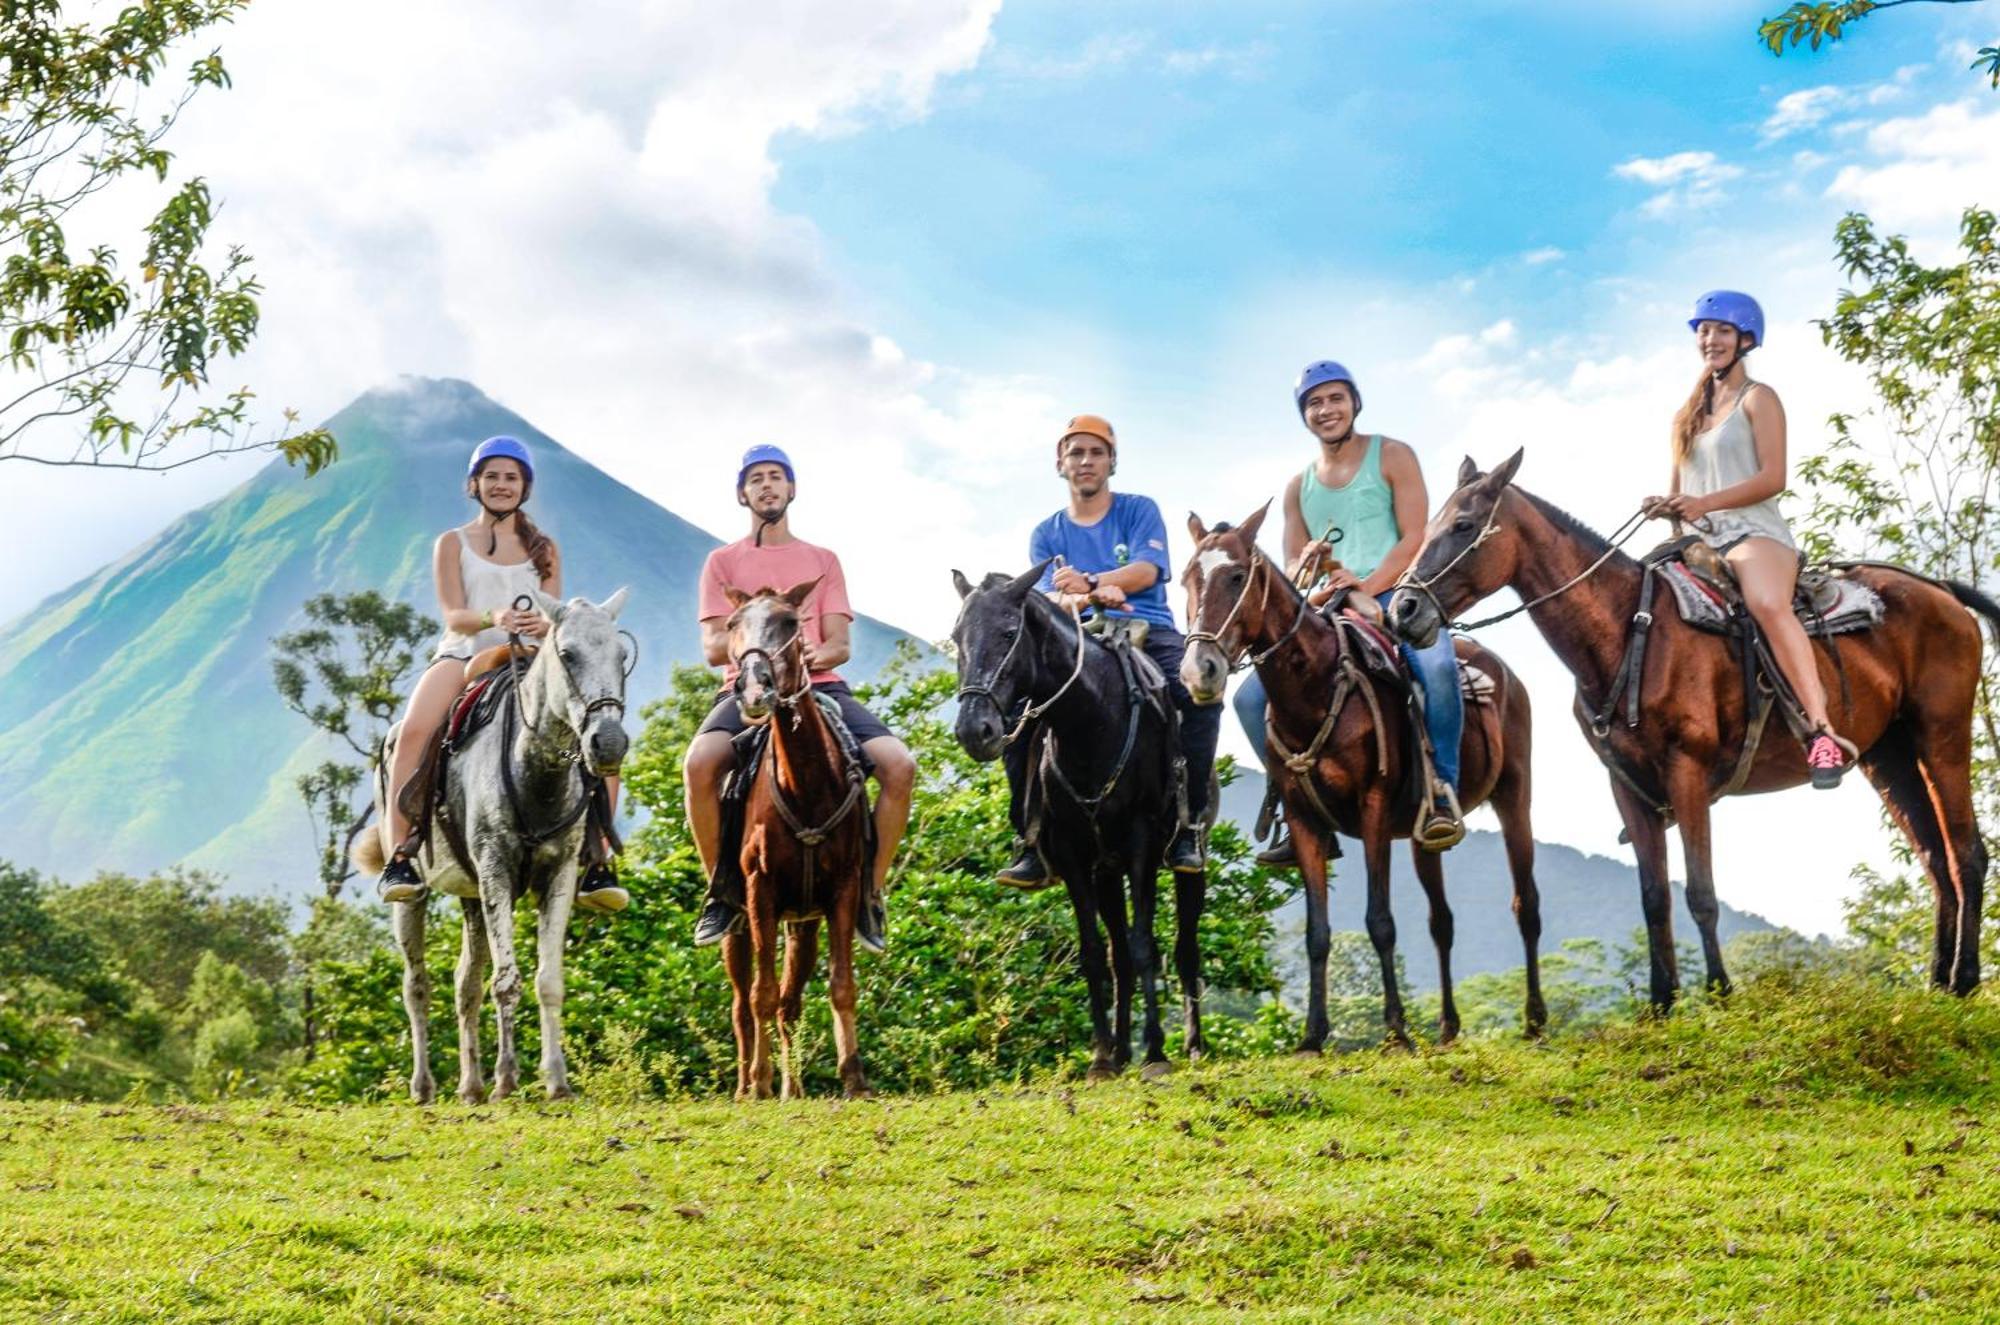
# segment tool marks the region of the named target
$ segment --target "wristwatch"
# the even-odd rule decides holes
[[[1086,572],[1084,577],[1089,588],[1094,593],[1099,586],[1099,577],[1097,573]]]

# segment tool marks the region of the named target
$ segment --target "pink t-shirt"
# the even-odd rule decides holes
[[[807,600],[802,613],[808,641],[815,646],[824,645],[823,617],[838,615],[853,619],[840,563],[833,551],[799,540],[772,546],[757,546],[750,536],[716,549],[708,555],[701,574],[698,601],[699,618],[703,621],[729,617],[735,609],[724,592],[725,585],[752,595],[765,586],[783,591],[819,576],[820,582]],[[840,681],[839,675],[831,670],[812,673],[812,683]],[[736,667],[727,668],[727,677],[733,682]]]

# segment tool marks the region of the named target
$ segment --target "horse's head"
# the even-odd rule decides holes
[[[538,595],[539,605],[555,625],[540,654],[557,664],[544,693],[547,701],[577,735],[581,761],[595,777],[616,775],[630,743],[622,724],[625,712],[625,680],[637,658],[615,623],[629,593],[622,587],[601,605],[578,596],[563,604],[545,595]]]
[[[1196,704],[1220,702],[1234,660],[1249,647],[1248,641],[1260,638],[1277,568],[1257,552],[1256,537],[1268,510],[1268,502],[1238,526],[1221,524],[1211,530],[1191,511],[1188,526],[1195,548],[1181,578],[1188,595],[1188,630],[1180,677]]]
[[[744,720],[753,723],[765,721],[777,705],[794,703],[808,691],[810,683],[801,609],[824,577],[816,577],[782,592],[767,586],[750,595],[732,587],[724,589],[734,609],[727,623],[729,655],[737,670],[737,701]]]
[[[951,574],[963,604],[952,634],[960,684],[955,735],[968,754],[981,762],[999,758],[1007,742],[1007,714],[1029,696],[1036,672],[1036,646],[1023,642],[1031,632],[1038,584],[1048,562],[1039,563],[1016,577],[991,572],[976,588],[956,569]]]
[[[1424,542],[1389,604],[1388,617],[1397,634],[1422,648],[1431,644],[1451,617],[1500,588],[1512,578],[1519,558],[1519,536],[1504,514],[1506,494],[1524,456],[1520,449],[1491,473],[1481,473],[1470,456],[1461,463],[1458,486],[1427,526]]]

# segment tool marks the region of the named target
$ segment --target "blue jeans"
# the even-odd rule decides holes
[[[1455,657],[1449,632],[1442,629],[1431,647],[1419,649],[1405,642],[1401,646],[1402,656],[1425,699],[1428,734],[1433,747],[1435,769],[1439,778],[1457,790],[1464,714]],[[1261,760],[1269,764],[1265,754],[1265,713],[1268,701],[1262,680],[1252,669],[1231,701],[1237,718]],[[1379,595],[1385,606],[1390,594]]]

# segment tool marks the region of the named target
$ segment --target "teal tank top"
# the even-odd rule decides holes
[[[1332,553],[1354,575],[1365,577],[1379,566],[1401,537],[1395,518],[1393,492],[1381,473],[1381,435],[1375,434],[1368,439],[1368,448],[1352,481],[1337,489],[1320,483],[1316,474],[1316,462],[1306,465],[1300,485],[1299,501],[1309,539],[1328,537],[1329,528],[1341,531]]]

